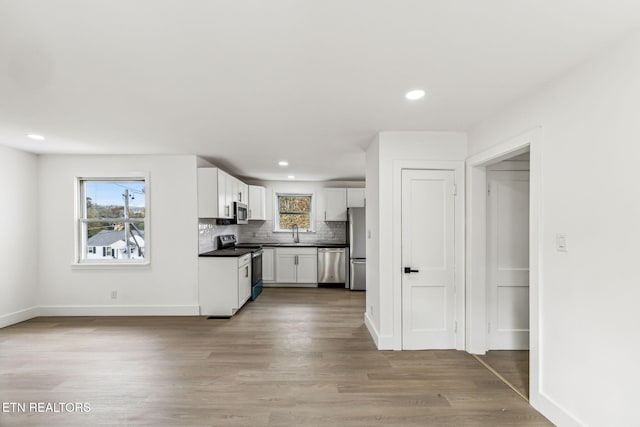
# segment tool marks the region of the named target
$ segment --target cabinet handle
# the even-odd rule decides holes
[[[247,265],[245,268],[245,277],[248,277],[249,275],[249,268]]]
[[[326,211],[324,211],[324,219],[326,222],[326,218],[327,216]]]
[[[242,202],[242,193],[240,192],[238,193],[239,199],[239,201]]]
[[[294,262],[295,265],[298,265],[298,257],[297,255],[293,256],[295,257]]]
[[[229,205],[228,205],[225,207],[226,211],[225,216],[229,216]]]
[[[252,211],[253,210],[249,209],[249,217],[250,219],[253,218],[252,215]]]

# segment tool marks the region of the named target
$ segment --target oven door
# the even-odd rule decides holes
[[[262,282],[262,255],[263,251],[261,250],[252,253],[252,286],[256,286]]]
[[[259,250],[252,253],[252,288],[251,297],[252,301],[256,300],[262,291],[263,286],[262,277],[262,250]]]

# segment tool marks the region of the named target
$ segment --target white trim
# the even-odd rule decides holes
[[[279,204],[278,197],[281,196],[304,197],[311,196],[311,204],[309,216],[309,221],[310,228],[303,231],[297,231],[300,233],[316,233],[316,227],[315,221],[316,217],[316,192],[274,192],[273,201],[273,233],[291,233],[292,229],[279,229]]]
[[[90,262],[74,263],[70,264],[72,269],[86,269],[90,270],[92,269],[97,270],[102,269],[106,270],[117,269],[129,269],[150,268],[151,266],[148,260],[138,262],[132,261],[122,260],[118,263],[108,261],[102,262],[96,261]]]
[[[392,234],[393,238],[392,245],[393,250],[392,259],[393,285],[393,334],[390,340],[392,344],[389,349],[402,350],[402,258],[401,254],[402,242],[402,214],[401,210],[402,202],[402,169],[439,170],[450,170],[454,172],[457,189],[455,204],[455,284],[456,291],[455,312],[455,321],[460,325],[465,324],[465,222],[464,218],[465,210],[465,182],[464,178],[465,166],[464,161],[398,160],[394,160],[392,168],[392,181],[393,188]],[[465,350],[465,335],[466,331],[459,327],[456,333],[456,350]]]
[[[40,311],[38,306],[34,306],[27,308],[10,313],[0,316],[0,328],[2,328],[28,320],[39,316]]]
[[[199,305],[158,305],[154,306],[150,305],[75,305],[69,306],[57,305],[50,306],[40,306],[40,316],[199,316]]]
[[[365,327],[366,326],[378,350],[394,350],[394,337],[390,335],[381,335],[378,330],[377,330],[373,321],[367,311],[364,314]]]
[[[151,262],[151,181],[149,172],[119,172],[115,174],[111,173],[95,173],[79,174],[74,177],[74,215],[73,219],[74,223],[73,227],[74,231],[74,247],[73,258],[71,262],[72,268],[103,268],[108,264],[110,268],[118,268],[127,267],[133,265],[148,266]],[[82,180],[87,180],[124,181],[130,179],[144,179],[145,191],[145,216],[144,221],[145,231],[145,238],[144,259],[140,261],[131,260],[125,261],[107,261],[103,262],[89,261],[82,261],[81,249],[82,245],[81,240],[83,241],[81,221],[84,205],[82,198],[83,194],[80,184]]]
[[[364,312],[364,322],[377,348],[380,349],[379,342],[380,341],[379,337],[379,333],[375,327],[373,320],[369,316],[368,312]]]
[[[264,283],[263,281],[263,287],[280,288],[317,288],[319,284],[315,283],[284,283],[278,282]]]
[[[467,297],[466,316],[468,320],[465,325],[467,339],[465,347],[468,352],[475,354],[485,354],[487,350],[486,275],[486,190],[487,186],[486,167],[503,160],[530,150],[530,213],[538,212],[540,163],[538,146],[535,141],[538,136],[539,129],[533,129],[467,159],[467,239],[466,246],[468,263],[466,267],[467,283]],[[537,235],[537,215],[530,214],[530,295],[534,288],[538,290],[533,277],[537,272],[538,258],[533,249],[538,247]],[[537,332],[531,326],[530,341]]]

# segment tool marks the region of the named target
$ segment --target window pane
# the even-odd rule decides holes
[[[96,248],[87,251],[86,255],[87,259],[98,260],[127,259],[144,259],[145,249],[145,235],[143,222],[132,222],[129,226],[129,234],[125,236],[126,227],[124,222],[115,222],[111,224],[103,223],[89,223],[84,225],[87,227],[87,240],[84,247],[89,248]]]
[[[101,218],[123,218],[125,203],[124,199],[126,194],[128,195],[129,214],[131,218],[144,218],[145,214],[145,193],[143,181],[98,181],[86,180],[84,183],[86,218],[92,219]]]
[[[279,204],[279,212],[284,213],[310,213],[311,207],[311,196],[278,196]]]
[[[284,230],[291,229],[293,225],[297,225],[299,229],[304,230],[310,229],[310,218],[308,214],[280,214],[280,229]]]

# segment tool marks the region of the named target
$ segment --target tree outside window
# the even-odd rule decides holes
[[[276,231],[290,231],[296,224],[300,231],[312,231],[312,194],[277,194]]]

